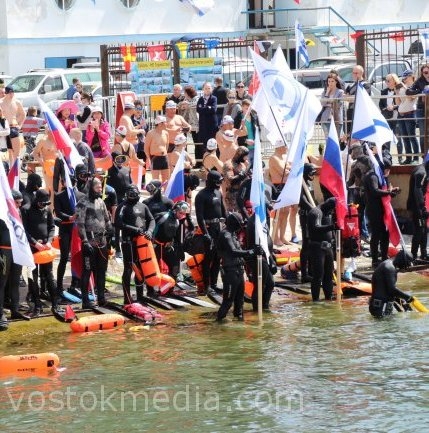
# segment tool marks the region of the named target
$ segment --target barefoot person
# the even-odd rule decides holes
[[[146,136],[145,147],[145,152],[147,156],[147,162],[148,167],[152,167],[152,178],[161,180],[161,182],[165,182],[169,179],[170,173],[167,156],[167,152],[169,141],[169,136],[166,130],[166,116],[157,116],[155,120],[155,128],[149,131]]]

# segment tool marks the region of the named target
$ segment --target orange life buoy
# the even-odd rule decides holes
[[[39,353],[35,354],[13,355],[5,356],[0,358],[0,373],[35,373],[45,371],[53,371],[60,363],[59,357],[54,353]]]
[[[157,259],[152,242],[148,240],[142,235],[135,237],[138,260],[144,277],[147,284],[153,287],[161,285],[161,275]]]
[[[197,254],[195,255],[190,257],[186,262],[189,269],[191,273],[191,275],[196,284],[197,288],[201,291],[205,289],[204,285],[202,269],[202,263],[204,259],[204,254]]]
[[[111,157],[106,157],[102,158],[95,158],[95,167],[98,169],[103,169],[103,171],[107,172],[112,165],[113,163]]]
[[[108,313],[110,314],[105,314],[88,316],[75,320],[70,323],[70,327],[73,332],[88,332],[95,331],[112,329],[119,326],[123,325],[125,323],[125,319],[122,315],[114,313]]]
[[[45,264],[53,262],[55,259],[57,254],[55,250],[51,248],[52,249],[44,250],[33,253],[33,256],[35,264]]]
[[[59,250],[60,248],[60,239],[59,235],[55,235],[53,238],[51,243],[52,247],[53,248]]]
[[[167,293],[175,286],[176,282],[174,278],[166,274],[161,273],[161,281],[159,289],[161,295],[165,295]]]
[[[252,298],[252,294],[253,294],[254,287],[252,282],[248,280],[246,280],[245,283],[245,294],[248,298]]]

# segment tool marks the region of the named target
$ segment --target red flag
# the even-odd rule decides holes
[[[389,232],[389,236],[390,242],[396,247],[400,243],[401,239],[401,233],[398,226],[397,221],[392,208],[391,201],[391,195],[386,195],[382,196],[383,212],[384,210],[383,220],[385,225]],[[387,186],[383,186],[382,190],[383,189],[387,190]]]
[[[354,40],[355,40],[361,36],[364,35],[364,31],[357,31],[356,33],[352,34],[350,34],[350,37]]]
[[[405,40],[404,33],[402,32],[397,32],[389,37],[397,42],[403,42]]]
[[[136,47],[134,46],[126,46],[126,45],[120,47],[122,56],[123,57],[124,67],[126,73],[129,73],[131,69],[131,63],[135,61],[136,59]]]
[[[257,73],[256,70],[255,70],[252,76],[248,89],[248,93],[253,96],[256,95],[257,92],[260,86],[260,81]],[[260,54],[260,50],[258,45],[255,40],[254,43],[254,51],[258,54]]]
[[[155,45],[149,46],[147,47],[149,58],[152,61],[157,61],[166,60],[167,58],[164,45],[160,44],[161,45]]]
[[[296,4],[300,4],[300,0],[294,0]]]

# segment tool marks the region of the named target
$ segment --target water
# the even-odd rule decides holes
[[[416,313],[403,313],[386,320],[375,320],[370,317],[364,298],[335,303],[286,302],[284,295],[276,305],[274,314],[266,315],[264,326],[260,329],[255,317],[248,312],[245,323],[229,322],[224,325],[214,324],[211,315],[193,306],[190,311],[167,313],[167,325],[132,332],[129,325],[121,329],[89,334],[71,334],[67,325],[40,318],[11,341],[3,332],[0,344],[0,354],[10,354],[52,351],[57,353],[65,370],[50,378],[0,378],[0,427],[2,432],[42,431],[47,432],[209,432],[419,432],[426,431],[429,423],[428,348],[429,316]],[[429,297],[425,291],[427,279],[407,274],[401,287],[409,289],[428,305]]]

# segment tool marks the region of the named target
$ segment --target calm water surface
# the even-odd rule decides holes
[[[371,318],[364,298],[335,303],[276,302],[274,314],[266,315],[264,326],[259,328],[255,317],[248,312],[245,323],[229,322],[219,327],[204,310],[193,307],[188,311],[167,313],[166,325],[132,332],[129,324],[121,329],[93,334],[71,334],[67,325],[39,318],[37,330],[26,327],[12,339],[6,333],[0,334],[0,355],[52,351],[57,353],[65,370],[49,378],[0,378],[0,426],[1,432],[181,432],[414,432],[428,431],[429,421],[428,348],[429,316],[417,313],[397,314],[391,319],[378,321]],[[427,279],[409,274],[402,279],[402,287],[409,289],[428,305]]]

